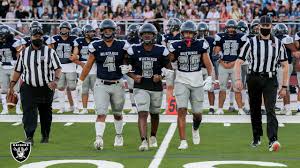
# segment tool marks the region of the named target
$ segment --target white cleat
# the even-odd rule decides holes
[[[80,114],[80,113],[78,108],[74,108],[73,113],[74,114]]]
[[[88,110],[87,109],[83,109],[80,113],[79,111],[79,114],[88,114]]]
[[[138,113],[137,108],[136,106],[132,106],[132,108],[130,112],[128,113],[131,114],[137,114]]]
[[[155,136],[151,136],[149,139],[149,147],[154,148],[158,147],[157,140]]]
[[[178,148],[180,150],[184,150],[188,148],[188,144],[186,140],[181,140],[180,145]]]
[[[214,114],[219,115],[223,115],[224,113],[223,109],[218,109],[216,113]]]
[[[7,115],[8,114],[8,110],[7,109],[3,109],[1,113],[0,114],[1,115]]]
[[[123,146],[123,136],[121,135],[116,135],[115,138],[114,146],[117,147]]]
[[[192,128],[192,136],[193,144],[197,145],[200,144],[200,136],[199,129],[195,130]]]
[[[22,115],[23,113],[21,109],[20,108],[16,108],[16,114],[18,115]]]
[[[287,110],[285,114],[287,116],[291,116],[292,115],[292,111],[291,110]]]
[[[239,115],[246,115],[246,113],[243,109],[239,109],[238,114]]]
[[[147,140],[143,140],[140,146],[139,147],[139,151],[147,151],[149,149]]]
[[[64,110],[66,109],[62,108],[58,111],[57,112],[58,114],[62,114],[66,111]]]
[[[95,141],[94,144],[95,149],[100,150],[102,150],[104,146],[104,144],[103,140],[101,136],[97,136]]]
[[[74,106],[71,106],[69,107],[64,111],[69,112],[74,112],[75,109]]]

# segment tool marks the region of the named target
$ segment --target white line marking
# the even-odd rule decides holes
[[[151,162],[148,168],[158,168],[164,156],[165,155],[170,142],[174,134],[177,127],[177,123],[172,123],[169,128],[166,135],[163,140],[159,148],[154,157],[154,158]]]
[[[67,122],[69,123],[65,123],[64,126],[69,126],[73,125],[73,122]]]
[[[22,122],[15,122],[17,123],[13,123],[12,126],[18,126],[22,124]]]
[[[231,123],[224,123],[224,127],[230,127],[231,125]]]

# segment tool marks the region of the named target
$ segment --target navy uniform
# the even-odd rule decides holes
[[[140,40],[138,36],[132,37],[134,38],[129,38],[127,35],[125,38],[129,44],[139,44],[140,42]]]
[[[238,58],[239,51],[240,49],[247,40],[247,35],[239,33],[237,33],[232,36],[231,36],[226,33],[219,33],[215,35],[215,39],[216,45],[217,46],[221,47],[222,56],[221,57],[221,61],[223,61],[226,65],[226,63],[230,63],[234,61]],[[231,75],[231,77],[233,85],[234,85],[235,80],[235,76],[233,74],[234,68],[226,69],[221,65],[219,65],[219,76],[220,86],[220,90],[225,91],[226,91],[227,87],[227,84],[229,75]]]
[[[145,111],[157,114],[161,111],[160,110],[162,99],[162,93],[163,89],[162,85],[162,81],[156,82],[153,81],[153,75],[161,75],[162,71],[160,70],[164,67],[169,63],[168,56],[169,52],[165,46],[155,44],[150,52],[144,50],[143,44],[137,44],[131,46],[128,50],[129,57],[129,61],[132,66],[134,70],[134,74],[139,75],[143,77],[140,83],[134,83],[134,97],[137,104],[138,111]]]
[[[188,108],[188,100],[190,100],[192,108],[192,112],[202,112],[204,91],[202,87],[203,85],[203,78],[201,68],[202,67],[201,58],[202,54],[207,53],[209,48],[209,46],[206,41],[202,40],[195,40],[191,45],[191,47],[187,47],[185,41],[178,41],[171,43],[170,48],[169,46],[169,51],[173,53],[177,62],[177,67],[175,81],[175,95],[177,104],[177,108]]]
[[[74,36],[70,36],[65,40],[64,41],[60,35],[55,35],[47,40],[47,44],[49,45],[53,44],[54,48],[53,48],[56,52],[59,58],[62,65],[62,74],[60,79],[58,83],[58,89],[64,89],[67,85],[73,91],[76,87],[76,81],[77,77],[76,70],[76,66],[69,58],[71,55],[73,50],[74,44],[74,40],[78,37]]]
[[[164,36],[164,40],[166,44],[169,44],[177,40],[181,40],[181,36],[180,33],[179,33],[174,36],[172,35],[174,34],[170,33],[165,35]]]
[[[126,52],[130,45],[125,41],[118,40],[114,40],[114,41],[111,47],[107,47],[103,40],[93,41],[89,46],[89,52],[95,56],[95,60],[97,67],[97,77],[94,90],[94,96],[96,109],[95,110],[97,115],[103,115],[107,114],[109,104],[111,104],[112,110],[114,114],[121,115],[125,100],[125,93],[123,87],[122,81],[120,79],[124,76],[121,72],[120,66],[122,65],[125,58]]]
[[[9,83],[11,80],[11,76],[14,70],[13,68],[17,61],[17,57],[18,51],[17,51],[21,46],[21,44],[19,40],[7,36],[4,41],[0,41],[0,59],[1,63],[0,68],[0,76],[1,94],[2,104],[3,108],[1,114],[8,114],[8,111],[6,99],[6,95],[9,87]],[[17,109],[17,114],[21,113],[19,102],[16,111]],[[19,87],[16,85],[15,89],[18,91]],[[6,31],[9,31],[8,27]]]

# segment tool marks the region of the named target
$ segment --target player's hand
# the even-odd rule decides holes
[[[132,66],[130,65],[122,65],[120,66],[122,74],[126,74],[132,70]]]
[[[140,83],[142,79],[142,76],[138,75],[135,75],[133,78],[135,83]]]
[[[241,80],[239,79],[237,79],[235,83],[235,86],[238,91],[242,91],[243,87],[243,84]]]
[[[285,88],[281,88],[279,92],[279,97],[280,99],[285,97],[287,93],[287,89]]]
[[[298,58],[299,60],[300,56],[300,51],[297,51],[293,53],[294,57]]]
[[[169,69],[163,68],[162,69],[162,76],[163,76],[167,79],[173,79],[174,75],[174,71]]]
[[[72,54],[69,58],[72,62],[79,59],[79,57],[75,55]]]
[[[57,82],[55,81],[51,81],[53,82],[48,83],[48,87],[52,90],[54,91],[57,87]]]
[[[162,76],[157,74],[153,75],[153,80],[155,83],[161,81],[162,80]]]
[[[203,83],[204,84],[203,88],[205,91],[209,91],[213,89],[213,83],[212,76],[208,76]]]

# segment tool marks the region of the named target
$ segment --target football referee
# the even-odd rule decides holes
[[[37,111],[39,111],[40,117],[41,130],[42,138],[41,143],[48,143],[52,119],[52,104],[54,92],[61,74],[61,65],[58,57],[54,50],[49,48],[43,44],[43,32],[42,27],[38,26],[30,27],[31,39],[32,44],[23,50],[20,55],[17,61],[10,86],[9,95],[13,95],[13,88],[16,83],[21,76],[23,82],[20,87],[20,94],[23,111],[23,122],[24,128],[26,135],[26,142],[29,142],[33,144],[33,138],[37,125]]]
[[[267,135],[269,139],[269,151],[278,151],[280,147],[277,134],[278,132],[278,122],[275,113],[275,105],[277,97],[278,82],[276,76],[278,64],[281,64],[283,71],[283,85],[280,89],[279,93],[279,97],[282,98],[286,95],[286,91],[288,83],[288,64],[286,51],[284,46],[279,39],[270,34],[272,27],[272,19],[268,16],[262,16],[260,19],[260,34],[256,36],[249,38],[241,50],[238,61],[235,64],[236,86],[237,89],[242,90],[243,85],[240,77],[241,65],[246,59],[249,61],[249,71],[247,77],[247,82],[249,99],[253,137],[252,147],[256,147],[261,144],[260,137],[263,136],[261,111],[262,95],[265,103],[267,115]]]

